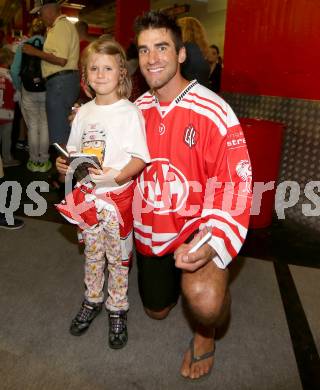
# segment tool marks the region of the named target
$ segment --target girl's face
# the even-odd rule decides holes
[[[119,60],[116,55],[109,55],[107,54],[93,53],[89,59],[87,67],[87,79],[89,84],[94,90],[96,94],[96,102],[99,104],[111,104],[119,100],[117,91],[119,83],[120,75],[120,71]]]

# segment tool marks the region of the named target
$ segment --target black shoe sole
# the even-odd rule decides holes
[[[69,333],[74,336],[81,336],[86,333],[89,328],[89,326],[80,332],[75,332],[70,329],[69,328]]]
[[[113,349],[117,350],[120,349],[121,349],[126,346],[126,345],[128,341],[128,339],[124,344],[120,345],[111,345],[110,342],[108,343],[110,348]]]

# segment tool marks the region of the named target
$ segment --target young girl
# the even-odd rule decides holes
[[[94,186],[91,199],[95,199],[96,217],[92,227],[87,227],[81,232],[85,245],[85,298],[78,313],[71,323],[70,332],[74,335],[82,335],[101,310],[104,299],[103,289],[104,281],[105,255],[108,261],[108,297],[106,301],[106,307],[109,317],[109,347],[117,349],[123,347],[127,341],[126,313],[129,307],[127,294],[128,286],[128,274],[132,248],[132,213],[133,183],[132,178],[140,172],[150,160],[146,143],[143,117],[135,105],[127,100],[131,91],[131,82],[127,71],[125,53],[119,44],[114,41],[100,38],[87,47],[82,58],[86,81],[95,94],[95,99],[80,108],[74,120],[67,146],[69,153],[76,152],[95,154],[101,162],[102,170],[90,168],[90,179]],[[56,164],[59,173],[67,174],[68,166],[65,159],[59,157]]]

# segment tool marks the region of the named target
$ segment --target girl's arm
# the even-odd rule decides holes
[[[125,166],[119,171],[109,167],[104,167],[102,170],[91,168],[88,169],[93,182],[100,186],[107,186],[105,187],[113,186],[122,185],[130,181],[135,176],[143,170],[146,164],[142,159],[136,157],[132,157],[129,163]]]
[[[120,185],[122,185],[129,181],[143,170],[146,165],[146,163],[141,159],[136,157],[132,157],[130,161],[125,167],[121,169],[120,173],[115,178],[116,183]]]

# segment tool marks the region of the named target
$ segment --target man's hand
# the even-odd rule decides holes
[[[69,165],[67,164],[67,160],[62,157],[58,157],[56,160],[56,167],[59,173],[66,176]]]
[[[22,52],[28,55],[33,56],[37,56],[39,50],[34,47],[31,45],[27,44],[23,44],[22,48]]]
[[[208,244],[205,244],[201,247],[194,253],[189,253],[192,247],[201,239],[205,232],[201,232],[195,236],[191,242],[187,244],[183,244],[176,250],[174,254],[175,264],[176,267],[186,271],[193,272],[197,270],[202,267],[210,261],[212,260],[216,253],[214,249]]]

